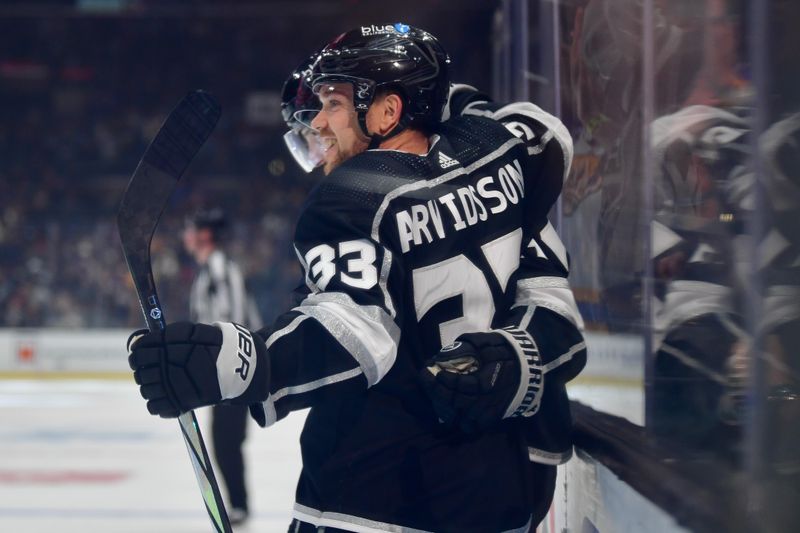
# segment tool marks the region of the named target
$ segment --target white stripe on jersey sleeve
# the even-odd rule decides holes
[[[284,397],[306,393],[328,385],[347,380],[362,374],[360,366],[349,370],[329,376],[324,377],[308,383],[286,387],[277,391],[269,396],[266,401],[262,402],[262,406],[264,410],[266,423],[264,427],[269,427],[277,421],[277,412],[275,407],[275,403]]]
[[[539,237],[543,243],[554,253],[566,271],[569,271],[569,265],[567,252],[564,245],[556,231],[549,220],[545,227],[540,232]]]
[[[381,522],[357,516],[334,512],[317,510],[295,502],[292,516],[297,520],[314,526],[323,531],[325,527],[342,529],[359,533],[432,533],[427,531],[400,525]],[[501,533],[524,533],[530,530],[531,518],[529,518],[527,523],[520,527],[500,532]]]
[[[475,87],[466,84],[462,84],[452,83],[449,91],[448,100],[443,111],[442,116],[442,122],[448,121],[451,117],[451,112],[450,105],[455,94],[460,92],[477,93],[478,91]],[[485,100],[481,102],[485,104]]]
[[[522,115],[542,124],[548,128],[548,132],[543,135],[538,145],[528,147],[528,154],[534,155],[542,152],[547,143],[554,138],[561,146],[564,156],[564,174],[562,178],[562,183],[569,174],[574,153],[573,140],[564,124],[556,117],[546,112],[537,106],[529,102],[516,102],[505,106],[495,111],[480,109],[480,105],[486,102],[473,102],[464,109],[463,114],[468,115],[481,116],[502,122],[512,119],[514,115]]]
[[[379,286],[384,296],[384,304],[389,313],[391,318],[395,318],[397,313],[392,300],[391,295],[388,289],[388,280],[391,270],[393,256],[391,251],[387,248],[383,246],[383,251],[384,253],[379,276]]]
[[[494,118],[494,111],[484,109],[480,109],[480,105],[485,105],[489,102],[481,100],[483,101],[478,101],[472,102],[466,106],[462,112],[463,115],[481,116],[489,118]]]
[[[580,342],[571,347],[568,351],[554,359],[543,367],[543,371],[545,374],[570,361],[575,354],[587,347],[585,342]]]
[[[368,381],[368,386],[372,386],[382,379],[394,364],[397,354],[400,330],[391,317],[381,307],[358,305],[348,294],[337,292],[326,292],[310,295],[293,310],[316,319],[345,349],[358,363]]]
[[[529,102],[516,102],[507,105],[499,109],[493,114],[492,118],[501,122],[514,115],[522,115],[538,122],[544,125],[553,133],[553,137],[561,146],[564,156],[564,172],[563,179],[565,180],[569,173],[574,153],[573,141],[571,136],[565,125],[556,117],[546,112],[534,104]]]
[[[290,333],[295,330],[303,320],[310,318],[310,317],[305,315],[301,315],[294,318],[288,325],[281,329],[274,332],[270,335],[266,341],[266,345],[267,349],[276,341],[280,338]]]
[[[530,461],[555,466],[566,463],[573,456],[573,448],[570,444],[568,451],[558,453],[539,449],[531,447],[528,448],[529,458]]]
[[[546,308],[566,318],[581,331],[584,329],[584,323],[573,294],[565,278],[553,277],[540,277],[518,280],[517,285],[516,300],[512,307],[527,306]]]

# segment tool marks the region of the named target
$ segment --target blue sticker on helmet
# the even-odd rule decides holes
[[[410,28],[410,26],[398,22],[394,24],[394,27],[396,31],[402,34],[405,34],[409,32]]]

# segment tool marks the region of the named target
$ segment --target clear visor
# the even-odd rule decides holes
[[[324,152],[319,136],[316,131],[310,128],[301,127],[294,128],[284,134],[284,141],[291,154],[295,160],[305,172],[309,173],[315,168],[321,165],[323,161]]]
[[[292,116],[293,121],[300,125],[299,129],[301,130],[306,129],[315,130],[312,125],[313,120],[315,119],[317,115],[320,111],[320,109],[303,109],[294,112]]]

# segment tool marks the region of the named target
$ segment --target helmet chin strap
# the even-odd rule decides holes
[[[369,132],[366,123],[366,111],[360,111],[358,114],[358,122],[362,131],[370,140],[369,144],[367,148],[369,150],[378,148],[382,142],[395,136],[403,131],[408,127],[409,121],[407,115],[403,114],[397,124],[385,135]]]

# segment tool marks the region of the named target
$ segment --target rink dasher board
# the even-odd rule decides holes
[[[131,329],[95,329],[37,328],[20,328],[16,329],[0,329],[0,371],[9,375],[35,373],[97,373],[99,377],[130,374],[127,362],[126,340],[131,332]]]
[[[582,532],[651,533],[691,533],[688,529],[681,526],[671,514],[647,499],[598,461],[585,452],[578,450],[568,463],[559,467],[555,494],[550,510],[538,529],[538,533],[558,533],[566,531]]]

